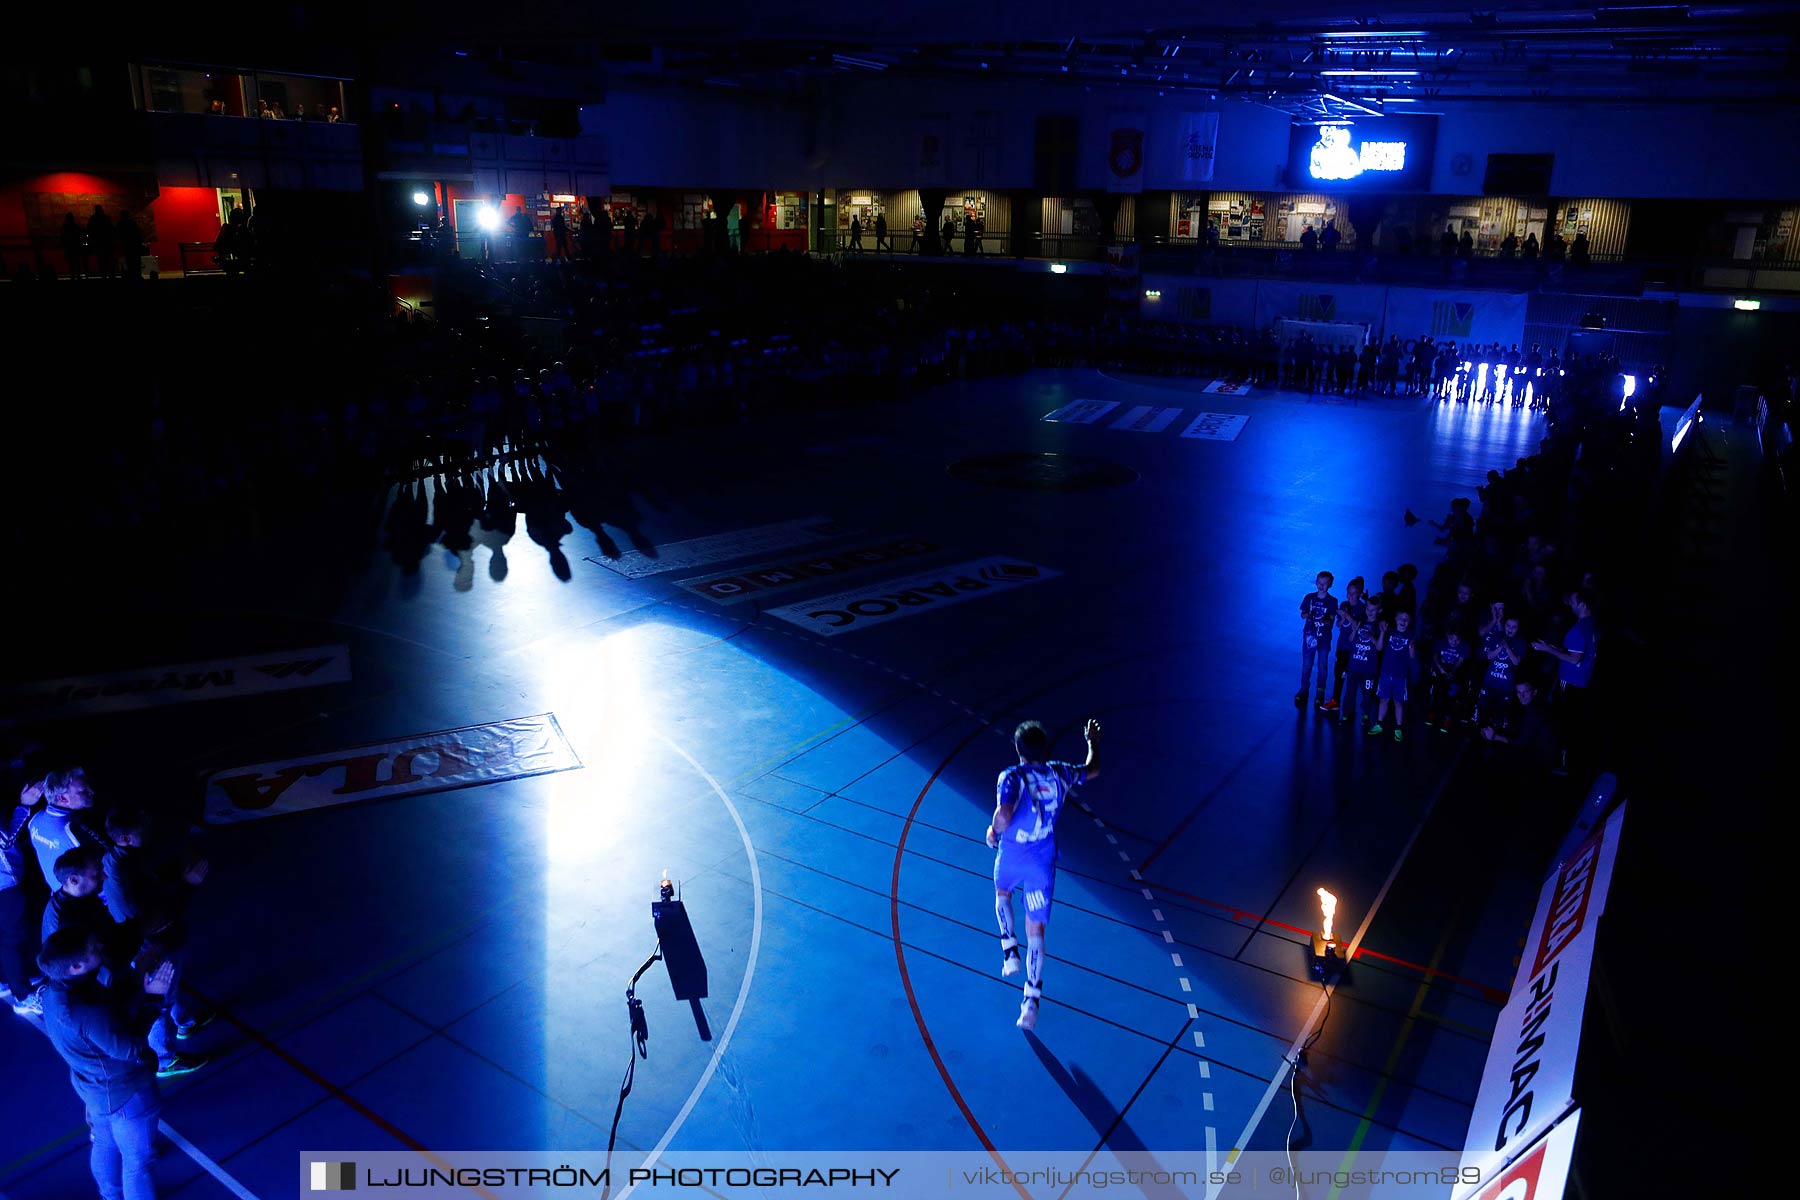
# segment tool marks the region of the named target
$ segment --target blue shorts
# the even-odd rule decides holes
[[[1047,923],[1053,895],[1055,868],[1054,858],[1041,858],[1023,855],[1004,856],[997,854],[995,859],[994,882],[996,890],[1002,892],[1023,891],[1027,919],[1039,923]]]
[[[1383,675],[1380,679],[1377,688],[1376,694],[1379,699],[1386,699],[1403,702],[1407,699],[1407,695],[1409,680],[1406,676]]]

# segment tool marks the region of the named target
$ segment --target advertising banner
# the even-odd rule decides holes
[[[207,779],[204,813],[208,824],[228,824],[368,800],[435,792],[571,769],[582,766],[552,714],[542,714],[445,731],[216,772]]]
[[[1181,123],[1179,158],[1181,165],[1180,177],[1185,182],[1207,182],[1213,180],[1219,117],[1217,113],[1184,113]]]
[[[1143,112],[1113,113],[1108,118],[1106,157],[1107,191],[1115,193],[1140,193],[1143,189],[1147,116]]]
[[[1257,291],[1256,328],[1264,328],[1281,319],[1324,322],[1356,322],[1373,329],[1380,329],[1384,318],[1388,289],[1381,286],[1294,282],[1264,279]]]
[[[1488,1183],[1477,1190],[1466,1190],[1460,1193],[1462,1200],[1563,1200],[1567,1188],[1581,1111],[1572,1112],[1524,1154]],[[1458,1179],[1467,1178],[1459,1169]]]
[[[719,604],[732,604],[747,600],[765,601],[772,595],[793,591],[900,559],[930,554],[943,548],[927,540],[908,537],[835,547],[827,551],[761,562],[722,573],[677,581],[676,586]]]
[[[1120,402],[1088,399],[1077,399],[1043,416],[1041,420],[1054,423],[1095,424],[1119,407]]]
[[[1129,409],[1126,413],[1111,424],[1110,428],[1114,430],[1156,433],[1166,431],[1183,411],[1180,407],[1158,407],[1147,405],[1137,405]]]
[[[1512,994],[1499,1016],[1473,1110],[1461,1164],[1489,1180],[1574,1107],[1573,1083],[1598,921],[1604,910],[1625,810],[1621,806],[1545,881]]]
[[[1235,441],[1248,421],[1248,416],[1244,414],[1212,413],[1200,413],[1179,435],[1183,438],[1206,440]]]
[[[631,549],[611,558],[588,557],[587,560],[631,579],[636,579],[681,570],[701,568],[742,558],[780,552],[803,546],[822,544],[854,533],[822,517],[810,517],[720,533],[668,544],[648,550]]]
[[[958,603],[1056,577],[1059,572],[1006,557],[987,557],[896,580],[872,583],[825,597],[765,610],[765,614],[827,638]]]
[[[0,692],[0,710],[10,715],[43,719],[121,712],[188,702],[237,697],[344,682],[351,679],[349,647],[330,645],[231,658],[157,666],[14,685]]]
[[[1140,299],[1140,314],[1147,319],[1196,323],[1236,325],[1247,332],[1256,327],[1258,284],[1256,280],[1201,277],[1145,273],[1141,281],[1143,288],[1159,291],[1161,297],[1154,301]]]
[[[1459,292],[1443,289],[1404,287],[1388,288],[1383,336],[1399,335],[1403,341],[1427,334],[1437,341],[1500,343],[1508,345],[1523,342],[1528,297],[1523,294],[1480,291]]]
[[[1285,347],[1304,333],[1310,336],[1315,345],[1331,349],[1347,346],[1358,351],[1369,339],[1369,330],[1363,324],[1282,319],[1275,323],[1276,336],[1279,343]]]

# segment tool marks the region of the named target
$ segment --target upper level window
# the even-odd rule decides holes
[[[343,82],[336,79],[274,73],[172,66],[148,65],[141,68],[143,106],[152,111],[275,119],[334,122],[347,120]]]

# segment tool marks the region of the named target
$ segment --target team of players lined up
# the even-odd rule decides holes
[[[1346,395],[1428,395],[1462,403],[1508,404],[1533,411],[1547,411],[1569,370],[1582,366],[1578,353],[1565,363],[1554,349],[1546,356],[1539,345],[1467,344],[1435,341],[1429,336],[1403,342],[1398,335],[1364,344],[1360,349],[1344,344],[1333,347],[1317,343],[1304,331],[1281,351],[1280,385],[1309,393],[1322,392]],[[1661,377],[1660,367],[1651,378]]]
[[[1458,726],[1476,729],[1485,741],[1516,745],[1547,766],[1560,766],[1559,744],[1580,725],[1595,665],[1597,636],[1591,580],[1561,596],[1565,616],[1547,591],[1548,561],[1555,549],[1532,537],[1522,555],[1517,599],[1479,601],[1470,581],[1457,582],[1453,596],[1420,620],[1411,564],[1383,575],[1381,592],[1368,594],[1361,576],[1349,581],[1343,601],[1332,594],[1333,574],[1322,571],[1299,605],[1302,628],[1302,683],[1294,698],[1297,709],[1306,707],[1308,686],[1316,687],[1315,708],[1377,736],[1390,732],[1394,742],[1403,740],[1408,703],[1424,706],[1424,727],[1446,733]],[[1540,698],[1553,688],[1560,714],[1561,733]]]

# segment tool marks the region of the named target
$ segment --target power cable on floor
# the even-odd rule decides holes
[[[610,1196],[611,1186],[610,1170],[624,1103],[632,1091],[637,1063],[640,1058],[647,1059],[648,1030],[642,1002],[635,994],[635,987],[642,977],[662,956],[660,942],[631,978],[626,993],[629,1022],[629,1035],[628,1064],[620,1086],[614,1116],[610,1127],[604,1175],[607,1181],[603,1187],[602,1200]]]
[[[1300,1200],[1301,1194],[1300,1184],[1293,1157],[1293,1136],[1300,1119],[1300,1101],[1298,1091],[1299,1072],[1305,1065],[1307,1053],[1323,1033],[1330,1016],[1333,987],[1329,982],[1323,983],[1325,1006],[1317,1026],[1292,1058],[1287,1060],[1290,1069],[1289,1080],[1289,1090],[1293,1105],[1293,1113],[1285,1140],[1285,1149],[1290,1178],[1293,1182],[1296,1200]]]

